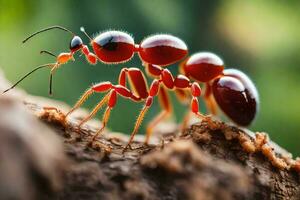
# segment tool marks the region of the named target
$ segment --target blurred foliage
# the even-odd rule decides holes
[[[67,27],[82,36],[87,44],[88,40],[79,31],[79,26],[85,26],[87,32],[95,35],[101,31],[109,29],[125,30],[134,36],[136,43],[152,33],[170,33],[181,38],[188,44],[190,52],[203,51],[211,51],[216,53],[224,59],[227,67],[232,67],[240,69],[246,72],[256,84],[260,94],[261,108],[258,118],[250,129],[268,132],[275,141],[295,154],[300,155],[300,150],[298,144],[300,140],[300,89],[299,85],[300,71],[300,14],[299,10],[300,2],[295,0],[287,2],[271,0],[261,1],[257,0],[251,1],[206,1],[192,0],[188,1],[170,0],[163,1],[159,0],[145,1],[131,0],[123,1],[112,0],[108,1],[92,0],[88,1],[70,0],[63,1],[29,0],[0,0],[0,66],[12,82],[37,65],[53,61],[53,58],[43,55],[39,55],[39,50],[49,50],[58,53],[62,51],[68,51],[70,36],[60,31],[52,31],[38,36],[25,45],[21,45],[21,41],[29,34],[41,28],[57,24]],[[76,56],[77,61],[64,66],[58,70],[54,77],[54,99],[61,100],[73,105],[84,90],[93,83],[106,80],[116,82],[120,70],[122,66],[143,68],[137,56],[129,62],[121,65],[105,65],[100,63],[95,66],[89,66],[83,58]],[[118,105],[112,114],[108,127],[113,127],[114,131],[131,132],[136,116],[142,105],[120,99]],[[37,95],[48,96],[48,71],[44,70],[36,73],[26,80],[20,86],[30,93]],[[177,121],[181,120],[180,116],[187,108],[181,105],[173,98]],[[102,95],[95,95],[83,106],[90,108],[98,102]],[[145,121],[149,121],[159,110],[157,102],[147,116]],[[177,66],[170,66],[171,71],[176,75]]]

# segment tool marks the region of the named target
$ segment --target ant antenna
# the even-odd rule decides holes
[[[32,34],[22,41],[22,43],[24,43],[28,41],[29,39],[38,34],[46,31],[54,29],[58,29],[68,32],[74,36],[76,35],[71,31],[61,26],[52,26],[47,28],[46,28],[38,31]]]
[[[84,33],[90,40],[91,42],[92,40],[92,39],[86,32],[84,27],[80,27],[80,31]]]
[[[54,65],[51,63],[49,64],[47,64],[41,65],[37,67],[28,73],[19,80],[12,86],[4,91],[3,91],[2,95],[3,94],[7,92],[15,87],[22,81],[27,77],[33,73],[34,72],[40,69]]]
[[[52,95],[52,87],[53,79],[53,75],[54,74],[50,73],[49,82],[49,95]]]
[[[57,56],[49,51],[45,50],[41,50],[43,51],[40,51],[40,55],[41,54],[45,53],[54,57],[57,58]]]
[[[53,75],[54,74],[50,73],[49,82],[49,95],[52,95],[53,91],[52,93],[53,89],[52,90],[53,86],[52,88],[53,82]],[[41,50],[43,51],[40,51],[40,55],[41,54],[45,53],[54,57],[57,58],[57,56],[49,51],[45,50]]]

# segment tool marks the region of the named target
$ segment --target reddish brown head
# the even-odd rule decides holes
[[[255,118],[258,111],[259,105],[259,98],[257,90],[254,85],[252,81],[249,79],[247,75],[240,71],[235,69],[228,69],[224,71],[224,76],[218,78],[213,81],[212,88],[213,94],[215,99],[217,103],[224,113],[236,123],[243,126],[249,126]]]
[[[187,76],[194,79],[195,80],[201,82],[208,82],[212,80],[223,73],[224,65],[224,64],[221,58],[216,55],[212,53],[206,52],[199,52],[201,53],[196,53],[189,57],[181,66],[182,67],[181,71]]]

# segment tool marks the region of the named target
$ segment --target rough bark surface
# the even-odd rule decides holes
[[[84,116],[84,112],[78,112],[76,116],[63,121],[63,113],[69,108],[62,103],[43,98],[33,97],[22,92],[16,90],[0,98],[0,199],[201,199],[226,199],[300,199],[300,161],[292,159],[290,154],[269,140],[264,133],[254,133],[217,121],[210,124],[205,121],[194,124],[183,132],[160,130],[164,134],[156,140],[160,141],[144,147],[143,142],[135,141],[123,155],[122,151],[128,139],[126,135],[112,133],[108,131],[94,143],[90,144],[91,137],[100,124],[87,123],[82,129],[78,129],[76,125]],[[0,77],[0,89],[4,89],[9,85]],[[45,106],[55,107],[59,110],[44,110]]]

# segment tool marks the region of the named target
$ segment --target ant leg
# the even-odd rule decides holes
[[[89,119],[99,110],[102,105],[108,101],[108,105],[103,115],[102,123],[102,127],[98,130],[92,140],[93,141],[97,138],[99,134],[101,134],[104,129],[106,126],[109,119],[111,110],[115,107],[117,100],[117,95],[119,95],[125,98],[131,98],[129,99],[133,100],[136,98],[131,91],[124,86],[120,85],[113,85],[109,82],[103,82],[99,84],[98,84],[93,87],[94,90],[99,91],[106,91],[111,89],[110,93],[107,94],[102,100],[94,109],[90,115],[80,123],[80,125],[82,124]]]
[[[153,98],[156,96],[157,96],[160,84],[160,81],[156,79],[154,79],[150,87],[149,94],[149,95],[145,101],[145,103],[138,117],[133,130],[130,137],[128,142],[124,149],[123,150],[123,154],[129,146],[132,141],[133,141],[134,137],[138,131],[139,128],[142,122],[145,115],[151,106],[153,102]]]
[[[151,120],[147,126],[146,131],[146,135],[145,144],[147,145],[152,134],[154,127],[171,114],[173,109],[172,108],[170,99],[165,87],[161,85],[159,94],[158,94],[160,105],[161,106],[163,110],[153,119]]]
[[[88,98],[90,96],[94,93],[94,90],[90,89],[88,89],[80,98],[76,103],[72,109],[65,115],[65,118],[67,118],[67,116],[68,116],[81,106]]]
[[[95,141],[95,140],[103,131],[106,126],[109,119],[111,110],[112,110],[115,105],[117,101],[117,93],[113,88],[109,94],[108,105],[103,115],[102,122],[102,126],[96,133],[93,137],[92,140],[92,142]]]
[[[115,88],[117,93],[126,98],[130,98],[134,101],[140,101],[140,97],[136,96],[130,91],[126,88],[126,78],[128,70],[127,68],[123,68],[120,73],[119,76],[119,85],[111,86]],[[79,127],[94,116],[103,105],[107,102],[109,95],[108,93],[99,103],[93,110],[89,115],[89,116],[84,119],[79,125]]]
[[[108,99],[108,98],[110,94],[109,93],[105,95],[102,99],[95,107],[88,116],[81,121],[78,126],[79,128],[85,123],[93,117],[94,117],[97,112],[102,108],[105,103],[107,103]]]
[[[191,108],[192,112],[197,116],[201,118],[205,118],[204,117],[200,112],[199,114],[199,106],[198,97],[200,97],[201,93],[201,89],[198,83],[196,82],[195,82],[191,84],[191,95],[192,93]]]
[[[134,137],[136,134],[142,122],[145,115],[150,107],[150,105],[144,105],[144,106],[141,111],[136,121],[134,128],[134,130],[133,130],[129,139],[129,141],[125,147],[124,146],[123,153],[124,153],[130,145],[134,138]],[[148,102],[152,101],[153,100],[148,100],[146,104],[152,104]]]
[[[119,79],[118,83],[119,81],[119,84],[125,87],[126,87],[126,78],[128,70],[127,68],[123,68],[120,73],[119,76],[118,80]]]
[[[198,98],[201,94],[201,89],[198,83],[197,82],[193,82],[191,86],[191,91],[193,98],[192,96],[191,105],[191,109],[194,114],[203,121],[205,121],[212,127],[214,127],[214,123],[212,121],[210,116],[206,116],[200,113],[199,110],[199,105]]]
[[[80,127],[86,122],[90,119],[97,113],[99,109],[101,109],[104,104],[108,101],[109,94],[106,94],[103,98],[96,106],[92,111],[86,118],[82,120],[78,126],[79,127]],[[120,73],[119,76],[119,82],[120,86],[122,86],[126,87],[126,74],[128,71],[128,69],[127,68],[123,68]],[[133,100],[135,96],[132,94],[129,94],[132,96]],[[121,87],[116,86],[117,88],[117,89]],[[123,96],[125,95],[120,94]]]
[[[147,98],[149,96],[148,93],[149,89],[148,88],[147,81],[144,74],[143,73],[140,69],[136,68],[123,68],[119,76],[119,85],[125,87],[127,87],[127,82],[129,86],[129,87],[132,92],[132,96],[130,97],[133,101],[138,102],[142,100]]]
[[[204,102],[205,102],[208,112],[212,114],[213,115],[217,115],[217,105],[212,95],[212,89],[208,82],[205,86]]]
[[[111,107],[107,107],[103,115],[102,122],[102,126],[96,133],[93,137],[91,142],[94,142],[99,135],[103,132],[104,128],[105,128],[110,116],[111,109],[112,109]]]
[[[67,113],[65,117],[67,117],[69,115],[82,105],[88,98],[91,95],[95,92],[103,92],[107,91],[112,88],[112,84],[109,82],[102,82],[93,86],[86,91],[76,103],[74,107]]]

